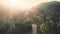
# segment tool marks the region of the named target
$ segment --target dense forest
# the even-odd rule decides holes
[[[50,1],[52,2],[48,2],[42,3],[40,4],[35,7],[35,10],[31,9],[33,10],[29,10],[29,14],[25,16],[23,15],[19,15],[21,14],[13,16],[13,18],[12,19],[7,16],[7,12],[3,12],[0,8],[0,34],[32,34],[32,25],[30,24],[36,24],[37,26],[37,34],[60,34],[60,2],[56,1]],[[32,11],[33,11],[33,12],[32,13]]]

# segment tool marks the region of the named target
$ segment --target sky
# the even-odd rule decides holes
[[[16,14],[17,12],[15,11],[18,10],[24,10],[29,9],[35,6],[36,6],[41,3],[46,2],[55,1],[53,0],[0,0],[0,10],[7,11],[12,14]],[[56,0],[59,1],[60,1],[60,0]],[[22,11],[20,11],[20,12],[21,12]],[[15,10],[15,9],[16,9],[16,10]]]
[[[0,0],[0,4],[7,6],[9,6],[15,8],[19,8],[24,9],[33,7],[41,3],[46,2],[53,1],[55,0]],[[60,0],[56,0],[59,1],[60,1]]]

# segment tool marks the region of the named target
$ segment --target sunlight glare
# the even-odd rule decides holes
[[[0,0],[0,3],[8,6],[13,8],[20,9],[29,9],[43,2],[51,1],[49,0]]]
[[[3,5],[9,6],[10,8],[13,7],[11,8],[22,9],[27,9],[32,8],[33,4],[31,1],[27,0],[3,0],[1,1]]]

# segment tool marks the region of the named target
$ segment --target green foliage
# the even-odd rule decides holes
[[[15,15],[13,19],[9,19],[8,17],[2,17],[2,20],[0,20],[0,34],[32,34],[32,25],[30,24],[37,24],[37,34],[60,34],[60,2],[54,1],[55,2],[51,2],[43,3],[43,4],[38,6],[37,9],[37,13],[34,13],[30,12],[29,15],[29,20],[26,20],[25,17],[24,17],[17,19],[17,17]]]
[[[57,1],[48,2],[41,4],[41,5],[37,6],[38,13],[37,13],[38,15],[42,16],[42,19],[44,19],[42,20],[42,23],[44,23],[48,28],[45,28],[45,26],[42,27],[41,29],[42,29],[42,31],[45,31],[43,34],[46,33],[46,34],[59,34],[58,32],[60,32],[60,29],[59,28],[60,26],[58,26],[60,21],[60,2]],[[48,29],[48,30],[45,30]],[[58,31],[58,32],[57,32]]]

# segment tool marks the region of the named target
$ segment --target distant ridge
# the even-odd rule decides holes
[[[53,1],[49,2],[45,2],[40,4],[36,6],[36,8],[40,8],[53,5],[59,5],[60,3],[59,1]]]

